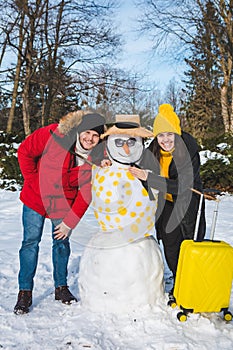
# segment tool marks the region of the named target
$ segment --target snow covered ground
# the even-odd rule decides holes
[[[5,349],[33,350],[42,349],[50,350],[59,349],[63,350],[67,349],[118,350],[206,350],[222,350],[233,349],[233,321],[227,323],[222,318],[222,314],[190,314],[186,322],[178,322],[176,315],[179,310],[170,308],[166,305],[167,295],[165,302],[151,308],[138,309],[131,313],[120,314],[95,313],[87,310],[79,303],[68,306],[54,300],[54,291],[52,277],[50,221],[46,223],[43,239],[41,243],[39,263],[35,281],[35,287],[33,295],[33,308],[28,315],[16,316],[13,312],[18,290],[17,279],[19,265],[18,260],[18,250],[20,246],[22,234],[21,219],[21,204],[18,198],[20,192],[11,192],[0,190],[0,335],[0,348]],[[72,236],[72,251],[69,268],[69,285],[72,292],[78,296],[78,276],[80,257],[85,246],[92,235],[97,229],[92,212],[88,212]],[[223,195],[220,204],[215,237],[233,245],[233,196]],[[214,202],[207,200],[207,237],[210,230]],[[169,287],[169,272],[165,268],[166,291]],[[231,295],[230,311],[233,312],[233,289]]]

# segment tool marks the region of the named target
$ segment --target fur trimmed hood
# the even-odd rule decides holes
[[[78,111],[69,113],[62,118],[60,119],[58,127],[59,132],[65,136],[75,133],[80,133],[87,130],[94,130],[100,135],[104,133],[105,118],[101,115],[98,113],[89,110],[85,111],[80,110]]]
[[[77,129],[80,124],[82,121],[83,116],[87,114],[91,114],[93,113],[92,111],[88,111],[78,110],[79,111],[71,112],[70,112],[61,118],[59,122],[58,129],[61,134],[66,135],[70,133],[72,129]]]
[[[105,118],[101,115],[95,112],[88,110],[84,111],[82,110],[78,110],[80,111],[70,112],[61,118],[58,125],[58,129],[59,135],[51,131],[51,133],[56,141],[64,148],[68,150],[72,147],[73,144],[77,142],[78,135],[83,132],[89,130],[93,130],[97,132],[99,136],[104,133],[105,127]]]

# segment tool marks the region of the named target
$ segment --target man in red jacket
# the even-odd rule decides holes
[[[91,167],[88,163],[88,159],[95,163],[103,159],[103,149],[100,142],[100,136],[104,131],[105,119],[99,114],[88,111],[79,111],[69,113],[60,120],[59,124],[52,124],[35,131],[22,142],[18,150],[18,159],[21,171],[24,178],[24,185],[19,198],[23,203],[23,241],[19,252],[20,266],[18,278],[19,288],[18,299],[14,309],[15,314],[21,314],[28,313],[32,302],[33,281],[36,271],[38,261],[39,245],[42,235],[45,218],[51,218],[53,234],[52,258],[53,262],[53,274],[55,290],[55,299],[67,304],[77,300],[70,292],[67,285],[67,269],[70,252],[69,237],[73,228],[77,225],[89,206],[91,199]]]

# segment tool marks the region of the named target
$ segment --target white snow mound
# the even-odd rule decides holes
[[[156,241],[152,236],[140,239],[131,243],[120,242],[120,237],[114,234],[100,232],[93,237],[84,251],[80,262],[79,279],[79,289],[82,306],[97,312],[123,313],[132,311],[148,305],[152,306],[163,300],[164,296],[164,283],[163,279],[164,273],[164,268],[162,256],[160,249]]]

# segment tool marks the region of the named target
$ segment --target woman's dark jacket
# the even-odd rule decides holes
[[[160,163],[154,153],[155,151],[156,139],[153,140],[145,151],[140,167],[151,171],[148,175],[147,184],[149,187],[157,189],[159,192],[159,201],[157,213],[157,220],[161,214],[166,201],[164,198],[164,193],[171,193],[174,201],[169,203],[174,206],[173,211],[173,221],[172,225],[174,229],[174,221],[176,228],[179,224],[184,239],[192,239],[194,232],[200,197],[201,196],[191,191],[192,188],[201,191],[203,190],[200,175],[200,157],[198,151],[198,146],[194,138],[189,134],[183,131],[181,136],[176,135],[175,142],[175,149],[173,153],[173,158],[169,167],[169,178],[160,177]],[[198,234],[198,239],[203,239],[205,232],[205,221],[204,204],[203,202],[201,217]]]

